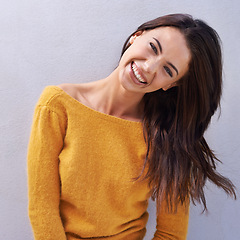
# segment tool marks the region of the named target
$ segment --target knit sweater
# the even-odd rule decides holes
[[[143,136],[141,123],[122,119],[96,111],[84,105],[56,86],[50,86],[45,88],[39,100],[35,110],[28,150],[29,215],[34,234],[35,240],[75,240],[79,239],[112,240],[139,240],[144,238],[148,216],[147,209],[150,192],[147,180],[143,181],[134,180],[141,172],[143,165],[146,148]],[[188,220],[188,211],[181,205],[176,214],[167,213],[163,203],[157,219],[157,229],[153,239],[186,239]]]

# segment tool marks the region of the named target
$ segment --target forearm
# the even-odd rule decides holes
[[[61,220],[59,213],[53,213],[53,211],[42,211],[35,208],[33,209],[29,209],[29,215],[35,240],[65,240],[67,239],[65,233]]]
[[[50,167],[49,172],[52,176],[50,177],[44,173],[43,177],[41,173],[40,174],[36,163],[32,167],[30,161],[29,163],[28,177],[29,181],[29,216],[33,231],[35,240],[66,240],[66,237],[59,211],[59,195],[60,197],[59,183],[58,179],[54,176],[54,172]]]
[[[187,238],[188,225],[189,215],[189,202],[187,202],[186,205],[180,205],[179,203],[178,209],[176,213],[170,213],[166,211],[166,206],[163,204],[157,218],[157,229],[154,236],[152,240],[186,240]]]

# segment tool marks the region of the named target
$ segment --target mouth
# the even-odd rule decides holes
[[[138,82],[145,85],[148,84],[147,81],[145,81],[144,77],[142,75],[139,70],[137,66],[133,61],[131,64],[132,71],[134,75]]]

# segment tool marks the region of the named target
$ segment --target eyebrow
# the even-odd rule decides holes
[[[153,37],[153,38],[157,43],[159,47],[160,53],[162,53],[162,47],[159,41],[157,40],[159,39],[157,39]],[[166,63],[169,64],[176,72],[178,76],[178,70],[177,69],[172,63],[168,62]]]

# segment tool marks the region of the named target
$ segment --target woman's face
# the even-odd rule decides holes
[[[190,51],[187,46],[185,39],[181,32],[177,28],[171,27],[160,27],[149,31],[139,32],[132,36],[130,40],[131,46],[126,50],[121,59],[118,67],[119,71],[119,78],[122,85],[126,90],[143,93],[152,92],[161,89],[166,90],[175,85],[178,80],[188,71],[188,67],[191,57]]]

